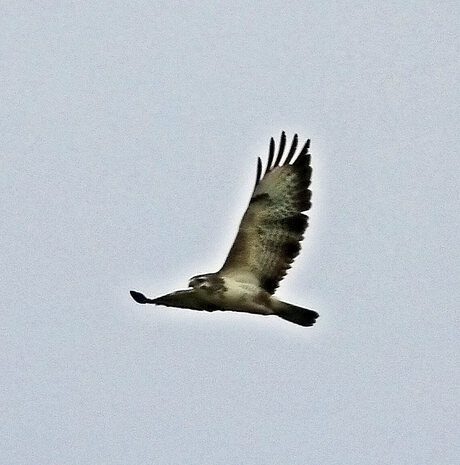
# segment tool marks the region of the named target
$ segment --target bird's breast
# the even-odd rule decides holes
[[[228,278],[224,278],[224,289],[219,292],[208,293],[206,297],[207,301],[224,309],[254,313],[270,314],[272,311],[270,305],[270,295],[254,284],[244,283]]]

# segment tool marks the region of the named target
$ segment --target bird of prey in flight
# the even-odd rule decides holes
[[[290,148],[283,160],[286,146],[286,136],[283,131],[275,158],[275,144],[272,137],[270,141],[267,166],[262,176],[262,160],[258,158],[256,182],[248,207],[243,217],[235,240],[221,269],[217,272],[197,275],[190,279],[188,289],[176,291],[153,299],[148,298],[136,291],[129,292],[135,301],[142,304],[153,304],[197,310],[212,311],[218,310],[244,312],[263,315],[275,315],[296,324],[303,326],[312,326],[319,315],[314,311],[284,302],[273,296],[276,290],[301,248],[300,243],[308,223],[308,216],[303,213],[311,208],[311,192],[309,188],[312,170],[310,166],[309,139],[297,155],[298,135],[294,135]]]

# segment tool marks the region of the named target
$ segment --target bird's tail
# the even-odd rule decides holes
[[[279,301],[276,309],[275,314],[283,319],[302,326],[312,326],[315,322],[319,316],[318,312],[297,306],[284,302]]]

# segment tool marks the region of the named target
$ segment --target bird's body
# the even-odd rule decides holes
[[[308,223],[308,217],[302,212],[310,208],[311,191],[308,189],[311,176],[310,157],[308,140],[294,162],[290,164],[297,147],[297,135],[295,135],[289,152],[283,164],[280,164],[284,151],[286,139],[283,131],[276,160],[274,162],[274,142],[271,138],[268,163],[263,177],[260,157],[258,163],[256,183],[248,208],[241,222],[237,236],[224,264],[218,272],[194,276],[189,283],[189,289],[176,291],[152,300],[135,291],[130,292],[136,302],[207,311],[226,310],[265,315],[274,315],[303,326],[312,326],[319,315],[314,311],[283,302],[272,296],[300,249],[300,243]]]
[[[207,275],[207,280],[205,285],[199,284],[193,287],[194,291],[202,300],[223,310],[229,310],[240,311],[250,313],[269,314],[273,313],[271,306],[271,298],[270,294],[262,289],[254,283],[239,281],[230,277],[221,277],[218,272],[211,275]]]

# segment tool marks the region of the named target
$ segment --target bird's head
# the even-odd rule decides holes
[[[209,289],[212,285],[209,275],[205,274],[206,275],[198,275],[191,278],[190,278],[188,286],[193,288],[196,289]]]

